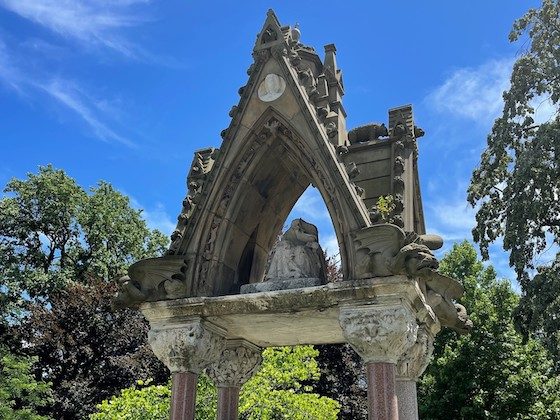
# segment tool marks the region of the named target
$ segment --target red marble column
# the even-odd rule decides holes
[[[399,420],[397,399],[395,385],[395,364],[391,363],[370,363],[366,364],[368,384],[368,420]]]
[[[240,387],[229,386],[227,387],[218,387],[218,401],[217,420],[238,420],[238,407]]]
[[[171,406],[170,415],[170,420],[194,420],[195,416],[195,403],[198,374],[189,372],[178,372],[173,373],[172,386]]]

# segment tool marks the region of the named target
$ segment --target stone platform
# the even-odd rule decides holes
[[[329,344],[346,342],[339,320],[341,308],[361,307],[366,306],[370,308],[398,305],[408,308],[415,317],[418,324],[425,324],[431,333],[435,335],[440,327],[436,317],[431,309],[426,303],[417,281],[404,276],[391,276],[353,281],[344,281],[315,287],[215,297],[199,297],[144,303],[139,307],[150,323],[153,332],[162,329],[175,328],[192,319],[201,319],[223,330],[226,340],[243,339],[260,347],[307,344]]]

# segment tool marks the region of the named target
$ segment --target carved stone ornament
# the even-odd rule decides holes
[[[232,340],[227,343],[227,347],[222,353],[218,361],[214,363],[205,371],[218,387],[239,387],[249,380],[259,368],[262,362],[262,357],[260,348],[244,340]]]
[[[415,317],[409,309],[400,305],[392,306],[350,307],[340,309],[339,320],[345,339],[363,359],[365,363],[391,363],[396,364],[404,352],[416,342],[418,326]]]
[[[271,102],[277,99],[284,93],[286,86],[286,82],[282,76],[272,73],[268,74],[260,84],[258,88],[258,98],[264,102]]]
[[[206,148],[195,152],[194,156],[187,179],[188,193],[183,202],[183,206],[177,219],[178,221],[175,229],[171,236],[171,243],[166,255],[172,255],[176,254],[183,240],[187,226],[190,220],[194,218],[197,206],[201,200],[204,187],[214,167],[219,149],[211,148]]]
[[[430,273],[438,267],[438,263],[431,250],[441,248],[442,240],[434,235],[418,235],[414,233],[407,234],[398,226],[384,223],[365,228],[354,234],[357,259],[356,274],[358,278],[382,277],[392,275],[404,274],[414,276]]]
[[[189,262],[185,256],[167,255],[162,257],[140,260],[128,268],[128,275],[124,276],[119,279],[119,287],[117,295],[113,300],[113,304],[116,308],[137,306],[140,302],[173,299],[188,296],[191,291],[186,277],[189,269]]]
[[[433,344],[434,337],[432,335],[425,326],[421,326],[418,330],[416,343],[409,348],[398,361],[397,368],[397,376],[407,380],[411,380],[416,381],[425,370],[429,363],[434,349]]]
[[[169,369],[172,373],[179,372],[186,372],[199,373],[212,363],[218,360],[227,343],[223,336],[225,332],[218,327],[197,318],[181,324],[176,324],[158,328],[152,328],[148,333],[148,341],[154,353]]]

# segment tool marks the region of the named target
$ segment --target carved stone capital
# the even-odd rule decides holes
[[[151,329],[148,334],[148,341],[154,353],[169,369],[172,373],[183,372],[199,373],[212,363],[218,360],[225,346],[224,330],[199,318],[195,318],[180,324],[173,324]]]
[[[370,305],[372,306],[351,307],[341,308],[339,317],[339,321],[345,338],[366,363],[391,363],[396,364],[403,352],[415,343],[418,327],[415,317],[411,310],[402,305]]]
[[[218,361],[212,364],[206,371],[208,375],[218,387],[239,387],[252,377],[252,376],[259,368],[262,362],[261,349],[257,346],[244,340],[229,340]]]
[[[421,326],[418,330],[416,342],[412,346],[408,348],[398,361],[396,374],[398,378],[416,381],[425,370],[430,362],[433,351],[433,344],[434,338],[426,326]]]

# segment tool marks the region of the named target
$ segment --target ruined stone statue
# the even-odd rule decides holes
[[[318,242],[318,230],[315,226],[301,219],[295,219],[288,230],[282,236],[273,249],[268,269],[263,282],[250,284],[241,286],[241,293],[248,293],[316,286],[326,283],[326,271],[324,254]]]
[[[325,280],[325,260],[323,252],[318,242],[318,232],[315,226],[301,219],[296,219],[292,223],[290,228],[283,234],[281,239],[274,248],[270,265],[265,276],[265,280],[278,279],[317,278],[321,280]]]

